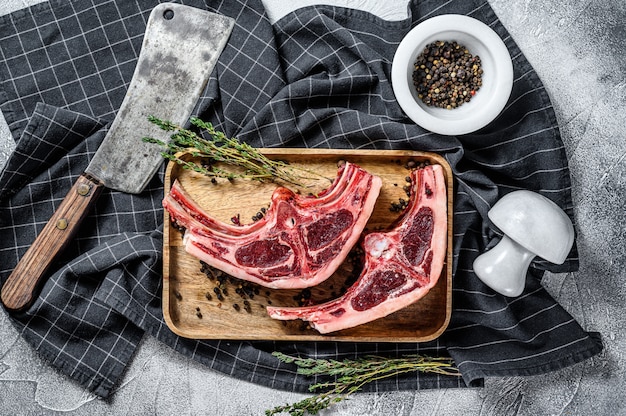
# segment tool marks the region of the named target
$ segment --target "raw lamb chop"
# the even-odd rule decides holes
[[[442,169],[440,165],[432,165],[411,172],[412,183],[411,198],[404,214],[390,231],[367,234],[364,239],[365,264],[360,276],[353,286],[340,298],[318,305],[302,307],[267,307],[267,311],[272,318],[283,320],[301,319],[309,322],[311,326],[321,333],[327,333],[349,328],[381,318],[412,304],[424,296],[437,282],[442,270],[446,256],[447,234],[447,205],[446,188]]]
[[[162,203],[171,218],[179,227],[185,228],[184,247],[188,253],[232,276],[272,288],[304,288],[313,286],[327,279],[340,265],[359,238],[372,212],[382,184],[382,180],[354,164],[346,163],[339,168],[337,177],[326,191],[315,197],[301,197],[285,187],[278,187],[272,194],[270,207],[263,218],[251,224],[240,226],[227,224],[213,218],[196,204],[177,181]]]

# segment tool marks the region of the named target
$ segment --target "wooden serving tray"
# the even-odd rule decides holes
[[[222,283],[203,272],[199,260],[187,254],[182,244],[182,233],[172,226],[167,210],[164,217],[163,292],[163,313],[167,324],[174,333],[187,338],[203,339],[384,342],[422,342],[437,338],[447,326],[451,315],[452,261],[452,172],[445,159],[436,154],[413,151],[344,150],[328,149],[268,149],[261,149],[267,157],[288,161],[291,165],[302,167],[331,179],[336,178],[338,161],[345,160],[355,163],[383,179],[383,186],[366,230],[385,229],[401,214],[391,210],[391,203],[403,198],[408,201],[404,188],[409,170],[404,166],[410,161],[442,165],[446,176],[448,195],[448,246],[444,268],[436,286],[418,302],[404,309],[370,323],[329,334],[322,335],[302,321],[280,321],[270,318],[266,311],[266,305],[298,306],[298,301],[309,296],[301,290],[269,289],[247,283],[241,288],[242,281],[232,278]],[[173,179],[178,179],[193,198],[211,215],[227,223],[238,213],[243,224],[252,222],[252,217],[263,207],[267,207],[276,184],[239,179],[233,181],[219,180],[216,185],[206,177],[185,169],[171,161],[166,170],[165,193],[169,192]],[[310,289],[310,299],[318,303],[338,296],[352,270],[350,263],[347,259],[339,270],[325,282]],[[315,193],[329,186],[328,179],[311,180],[311,187],[305,190]],[[184,154],[184,159],[194,159],[190,154]],[[221,286],[219,298],[214,288]]]

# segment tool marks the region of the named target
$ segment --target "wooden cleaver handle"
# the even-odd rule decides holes
[[[34,241],[4,284],[1,291],[0,298],[5,307],[11,311],[18,311],[30,306],[33,302],[43,278],[57,255],[73,237],[78,229],[80,224],[103,189],[103,185],[97,181],[83,174],[78,179],[57,210]]]

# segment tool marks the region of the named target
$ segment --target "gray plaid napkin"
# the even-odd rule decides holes
[[[328,6],[309,7],[290,14],[271,26],[259,0],[242,1],[184,1],[188,5],[209,9],[236,18],[236,27],[195,112],[229,134],[257,146],[411,149],[439,152],[449,161],[455,175],[453,316],[448,330],[436,341],[420,344],[300,343],[202,341],[180,338],[167,329],[161,312],[162,171],[139,196],[105,190],[75,239],[56,264],[36,303],[29,310],[11,316],[25,339],[55,366],[99,395],[109,396],[145,332],[215,370],[249,381],[287,390],[304,391],[311,382],[271,356],[272,351],[319,357],[351,358],[370,353],[392,356],[415,353],[452,356],[463,373],[463,379],[436,375],[406,374],[365,386],[370,391],[479,385],[485,376],[536,374],[568,366],[601,352],[602,345],[598,334],[588,333],[539,285],[544,270],[573,271],[578,266],[575,247],[563,266],[533,262],[524,295],[510,300],[493,293],[472,274],[473,259],[499,238],[490,228],[486,212],[501,195],[518,188],[531,189],[551,198],[571,215],[570,181],[567,161],[550,101],[537,75],[485,1],[412,1],[407,21],[387,22],[364,12]],[[6,278],[93,155],[121,103],[133,71],[148,14],[157,0],[77,0],[48,2],[0,18],[0,107],[18,144],[0,177],[0,281]],[[475,134],[445,138],[425,131],[406,118],[395,100],[389,80],[391,58],[400,40],[411,27],[429,17],[446,13],[468,14],[488,24],[504,39],[515,64],[514,90],[506,109],[495,122]]]

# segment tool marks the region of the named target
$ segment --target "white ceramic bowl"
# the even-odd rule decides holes
[[[424,21],[408,32],[399,45],[393,60],[391,79],[395,96],[402,109],[415,123],[432,132],[447,135],[460,135],[475,131],[487,125],[499,115],[507,103],[513,85],[513,70],[511,58],[503,41],[494,31],[482,22],[467,16],[450,14],[437,16]],[[436,41],[454,41],[466,47],[472,55],[480,57],[483,71],[481,87],[469,101],[454,109],[445,109],[426,105],[418,97],[413,82],[414,62],[425,46]]]

